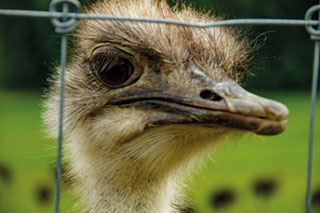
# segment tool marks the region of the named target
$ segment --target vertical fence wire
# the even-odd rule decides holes
[[[60,195],[61,171],[62,150],[63,132],[63,118],[64,112],[63,114],[64,108],[64,97],[65,77],[66,60],[67,50],[67,35],[63,34],[62,36],[61,34],[61,54],[60,58],[61,68],[61,77],[60,94],[60,105],[59,126],[58,147],[57,155],[56,176],[56,192],[55,209],[55,213],[59,212]]]
[[[319,61],[320,43],[319,41],[315,41],[314,54],[313,75],[311,97],[311,108],[310,119],[309,140],[308,161],[308,165],[307,184],[306,205],[306,213],[310,213],[311,209],[311,191],[312,171],[313,150],[314,128],[315,113],[316,107],[316,101],[318,84],[319,68]]]
[[[318,24],[318,27],[314,29],[310,27],[307,27],[307,31],[312,34],[311,35],[311,39],[315,41],[314,48],[313,71],[312,81],[311,94],[311,104],[310,119],[309,136],[308,153],[307,180],[306,201],[306,213],[310,213],[311,211],[311,195],[312,175],[313,155],[314,133],[314,125],[315,118],[316,104],[318,84],[320,60],[319,58],[320,54],[320,36],[319,31],[320,27]],[[306,19],[312,18],[312,8],[310,9],[309,9],[306,15]],[[318,20],[320,20],[320,13],[318,9],[313,11],[316,12],[317,10]],[[319,0],[319,5],[315,6],[314,7],[314,8],[319,7],[320,4],[320,0]]]
[[[62,156],[63,134],[64,107],[65,89],[65,82],[67,54],[67,33],[73,31],[77,25],[77,20],[73,19],[68,19],[67,14],[70,8],[69,5],[70,4],[74,6],[77,12],[79,12],[79,8],[80,6],[78,0],[52,0],[49,6],[50,12],[57,10],[58,4],[62,3],[62,12],[64,15],[61,20],[52,18],[52,21],[55,27],[55,31],[61,34],[60,61],[61,70],[60,79],[60,100],[59,119],[58,146],[57,153],[56,176],[56,183],[55,206],[55,213],[59,213],[60,202],[61,186],[61,178]]]

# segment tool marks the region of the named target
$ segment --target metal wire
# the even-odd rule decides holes
[[[207,23],[197,23],[183,22],[175,20],[168,19],[143,18],[116,16],[110,16],[103,14],[95,14],[73,13],[50,12],[44,11],[20,10],[14,10],[0,9],[0,15],[11,16],[35,17],[42,18],[61,18],[90,19],[94,19],[114,21],[135,22],[140,22],[153,23],[175,25],[188,27],[201,28],[208,28],[221,26],[242,25],[273,25],[296,26],[315,26],[319,24],[319,21],[313,20],[287,19],[235,19],[223,20]]]
[[[317,93],[320,61],[319,62],[320,50],[320,30],[319,25],[317,27],[309,26],[306,27],[307,31],[311,34],[311,40],[315,40],[314,55],[313,73],[311,93],[311,100],[310,123],[309,134],[308,155],[308,159],[307,180],[306,201],[306,213],[311,213],[311,194],[312,172],[313,151],[314,137],[314,124],[316,104]],[[312,7],[306,12],[305,19],[307,20],[311,20],[313,15],[316,13],[320,14],[320,0],[318,5]],[[320,16],[319,15],[319,19],[320,21]]]
[[[308,162],[308,168],[307,183],[306,204],[306,213],[310,213],[311,209],[311,189],[312,169],[313,150],[313,146],[314,126],[315,113],[316,105],[316,101],[318,84],[319,68],[319,57],[320,45],[319,41],[316,41],[315,44],[314,54],[313,75],[312,87],[311,96],[311,106],[310,119],[309,140]]]
[[[49,6],[49,10],[51,13],[55,13],[57,12],[57,8],[59,4],[63,3],[63,13],[62,20],[59,20],[61,19],[54,17],[50,19],[55,27],[55,30],[56,32],[61,34],[71,32],[77,27],[78,20],[74,18],[67,18],[66,15],[67,14],[70,7],[72,6],[76,11],[76,13],[79,13],[80,11],[80,3],[76,0],[52,0]]]
[[[60,192],[61,169],[62,151],[63,131],[63,127],[64,107],[64,95],[65,75],[66,60],[67,50],[67,35],[63,34],[61,37],[61,50],[60,61],[61,65],[60,94],[60,103],[59,122],[59,126],[58,147],[57,156],[56,177],[56,193],[55,208],[55,212],[57,213],[59,212]]]
[[[56,176],[56,190],[55,209],[55,213],[59,213],[60,201],[61,178],[62,156],[63,132],[64,107],[65,80],[66,61],[67,53],[67,33],[72,31],[76,28],[77,24],[77,20],[71,19],[71,20],[64,17],[61,21],[56,18],[52,18],[51,20],[53,24],[56,28],[55,31],[62,34],[61,39],[61,43],[60,64],[61,68],[60,85],[60,98],[59,121],[58,145],[57,155]],[[62,8],[62,13],[67,13],[69,9],[69,4],[74,4],[78,11],[80,6],[77,1],[71,0],[52,0],[49,6],[49,10],[55,11],[57,7],[60,3],[63,3]]]
[[[320,10],[320,4],[312,7],[307,11],[305,19],[235,19],[223,20],[206,23],[195,23],[185,22],[169,19],[142,18],[136,17],[124,17],[110,16],[103,14],[89,14],[79,13],[79,4],[77,0],[52,0],[50,6],[50,11],[18,10],[0,9],[0,15],[7,16],[33,17],[40,18],[51,18],[56,28],[56,32],[61,33],[61,54],[60,58],[61,68],[60,105],[60,112],[57,161],[56,180],[56,193],[55,212],[59,213],[61,164],[62,154],[63,124],[64,94],[64,87],[66,63],[67,51],[67,38],[66,33],[73,31],[76,27],[78,19],[94,19],[110,21],[135,22],[152,23],[164,24],[181,26],[199,28],[207,28],[223,26],[240,25],[263,25],[286,26],[305,26],[311,37],[315,42],[314,59],[313,72],[311,110],[308,159],[307,187],[306,200],[306,212],[310,213],[311,205],[311,188],[312,166],[313,141],[315,112],[320,62],[319,60],[320,42],[320,30],[314,27],[320,25],[320,20],[312,20],[312,15]],[[71,4],[76,10],[76,12],[68,12],[66,4]],[[62,12],[56,11],[56,5],[62,3],[64,8]]]

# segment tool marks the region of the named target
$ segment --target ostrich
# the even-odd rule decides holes
[[[248,132],[264,135],[273,135],[282,132],[285,128],[288,111],[284,105],[249,93],[240,86],[250,67],[253,52],[249,42],[235,29],[220,27],[208,29],[199,29],[160,24],[93,20],[82,20],[74,37],[74,47],[67,70],[65,88],[64,131],[66,142],[64,149],[66,159],[70,165],[69,170],[74,182],[74,188],[86,211],[94,213],[110,212],[115,213],[161,213],[177,212],[179,206],[183,205],[185,200],[181,192],[185,178],[202,162],[221,141],[233,136]],[[97,2],[84,12],[120,16],[166,18],[190,22],[203,23],[220,19],[206,14],[200,14],[190,7],[181,5],[171,8],[165,1],[145,0],[110,0]],[[44,103],[44,118],[49,134],[55,137],[58,127],[59,86],[59,68],[51,80],[51,85]]]

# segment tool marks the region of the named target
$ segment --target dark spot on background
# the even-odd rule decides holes
[[[276,181],[275,180],[271,178],[266,178],[268,179],[260,179],[256,180],[253,184],[253,190],[256,195],[259,196],[267,198],[271,196],[275,191],[276,190],[278,185]]]
[[[213,192],[209,199],[210,205],[215,208],[220,208],[227,207],[233,204],[236,198],[235,192],[233,190],[229,189],[221,189],[221,190]]]
[[[312,206],[319,208],[320,208],[320,188],[316,190],[312,195],[312,201],[311,199]]]
[[[38,203],[43,204],[47,204],[51,201],[53,196],[53,192],[52,187],[51,187],[47,185],[41,185],[37,187],[36,192],[36,201],[37,199]]]
[[[0,163],[0,179],[7,183],[11,182],[13,177],[11,169],[9,167],[2,163]]]

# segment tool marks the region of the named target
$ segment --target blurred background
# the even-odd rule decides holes
[[[251,39],[257,38],[263,45],[256,55],[255,66],[246,86],[247,89],[260,95],[277,100],[287,105],[291,112],[287,130],[279,136],[269,137],[248,136],[235,143],[224,143],[203,169],[195,175],[186,191],[195,206],[187,212],[209,213],[214,212],[234,213],[243,212],[286,212],[297,213],[304,212],[307,174],[308,131],[309,127],[310,95],[313,54],[313,43],[304,27],[255,26],[243,28],[248,32]],[[0,213],[37,213],[54,212],[54,196],[56,141],[46,138],[41,119],[41,102],[43,91],[47,86],[46,79],[50,74],[52,68],[59,62],[59,35],[55,34],[53,27],[48,19],[0,17]],[[266,1],[244,0],[186,0],[200,10],[212,10],[212,14],[223,14],[230,18],[280,18],[303,19],[307,9],[317,3],[309,1],[272,0]],[[312,202],[312,212],[320,212],[320,116],[316,116],[315,149],[313,169]],[[47,10],[50,0],[2,0],[0,4],[0,9],[16,9]],[[74,212],[72,204],[74,199],[69,192],[69,182],[63,182],[61,212]]]

